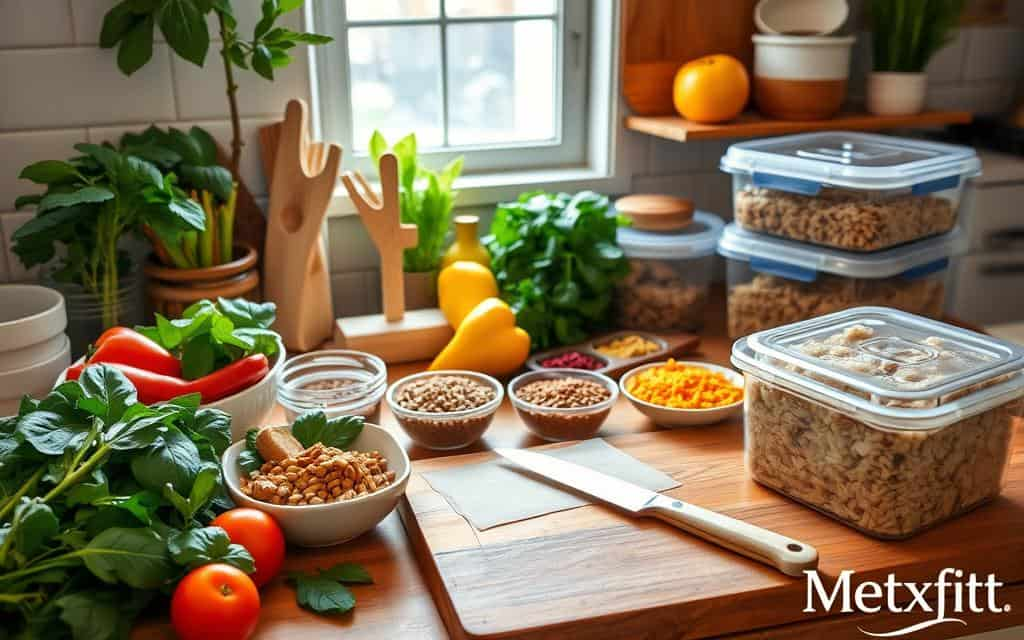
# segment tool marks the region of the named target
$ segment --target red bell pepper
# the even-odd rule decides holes
[[[201,393],[201,403],[209,403],[237,393],[263,379],[269,372],[269,362],[264,354],[254,354],[230,364],[199,379],[187,381],[177,377],[159,374],[129,365],[117,363],[105,363],[121,371],[136,388],[139,400],[145,404],[166,401],[178,396],[194,393]],[[67,369],[67,380],[75,380],[79,378],[84,368],[81,364]],[[84,366],[92,366],[92,362]]]
[[[134,330],[124,327],[114,327],[104,332],[94,344],[92,352],[87,361],[90,364],[98,363],[121,364],[156,373],[176,377],[181,377],[181,365],[179,360],[160,345]]]

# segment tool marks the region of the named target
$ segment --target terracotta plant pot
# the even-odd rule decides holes
[[[234,259],[230,262],[210,267],[190,269],[176,269],[162,265],[152,255],[143,268],[149,279],[146,289],[147,298],[152,310],[170,318],[178,318],[187,307],[200,300],[221,297],[232,298],[243,297],[253,300],[260,300],[260,278],[257,266],[259,257],[258,251],[249,245],[234,244]]]
[[[406,309],[411,310],[438,307],[437,290],[437,271],[428,272],[403,272]]]

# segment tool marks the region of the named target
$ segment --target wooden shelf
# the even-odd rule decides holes
[[[628,129],[671,140],[681,141],[757,137],[826,130],[846,130],[875,131],[900,128],[923,128],[970,123],[973,114],[966,111],[927,111],[919,114],[904,116],[878,116],[865,113],[842,113],[828,120],[803,121],[786,121],[767,118],[754,112],[746,112],[733,121],[716,124],[703,124],[689,121],[677,116],[626,116],[624,125]]]

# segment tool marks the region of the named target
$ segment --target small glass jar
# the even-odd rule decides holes
[[[278,400],[285,410],[286,416],[290,422],[306,411],[322,410],[328,418],[346,415],[363,416],[367,422],[379,424],[381,401],[387,388],[387,371],[385,363],[378,357],[365,352],[346,350],[322,350],[296,356],[288,360],[282,369],[278,383]]]

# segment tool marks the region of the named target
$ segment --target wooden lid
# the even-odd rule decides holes
[[[634,228],[643,230],[658,231],[678,230],[686,227],[692,221],[694,210],[693,202],[688,199],[669,195],[653,194],[635,194],[619,198],[615,203],[615,207],[619,212],[632,220]]]

